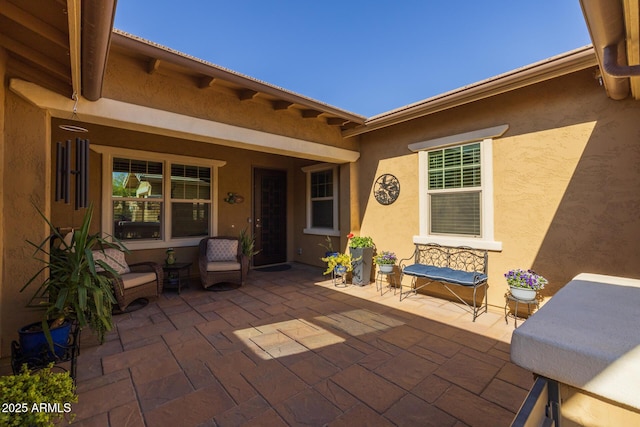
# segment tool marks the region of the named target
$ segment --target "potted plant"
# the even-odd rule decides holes
[[[71,422],[75,416],[72,412],[72,404],[78,400],[73,381],[68,372],[52,372],[52,363],[46,367],[35,372],[30,372],[28,368],[23,365],[21,372],[15,375],[0,376],[0,388],[3,398],[3,409],[0,413],[0,426],[48,426],[61,425],[60,421],[64,419]]]
[[[373,261],[378,265],[381,272],[388,273],[392,271],[394,266],[397,261],[397,255],[393,252],[387,251],[383,251],[376,255]]]
[[[255,239],[250,236],[246,228],[240,232],[239,238],[239,242],[241,249],[241,251],[244,256],[241,261],[242,265],[243,273],[244,278],[248,274],[249,268],[249,264],[252,257],[261,251],[255,249]]]
[[[510,289],[510,291],[513,296],[521,300],[531,300],[535,299],[538,291],[543,289],[548,282],[544,277],[537,274],[533,270],[514,269],[504,274]]]
[[[356,236],[352,233],[348,234],[349,244],[349,250],[353,257],[358,259],[353,268],[353,283],[357,285],[362,286],[370,282],[374,247],[374,243],[371,237],[365,236]]]
[[[89,232],[93,211],[92,204],[86,211],[80,228],[74,231],[68,236],[64,236],[51,223],[40,210],[37,210],[50,227],[52,233],[39,244],[27,241],[35,250],[33,257],[43,263],[42,268],[36,272],[20,291],[24,291],[31,286],[38,286],[27,306],[41,308],[43,312],[42,321],[22,328],[22,332],[30,334],[43,334],[52,352],[54,348],[52,336],[58,325],[64,325],[70,328],[70,323],[75,323],[81,329],[88,326],[95,332],[100,343],[104,342],[106,333],[112,329],[112,305],[116,303],[112,281],[96,267],[117,277],[118,273],[103,260],[94,261],[92,251],[109,247],[128,252],[118,242],[114,243],[107,241],[98,233],[93,234]],[[35,338],[37,348],[30,350],[27,346],[28,339],[21,336],[21,350],[26,356],[29,352],[42,353],[42,345]],[[62,348],[55,351],[65,351],[64,347],[68,340],[68,335],[62,339]],[[44,275],[44,280],[37,283]]]
[[[324,248],[325,250],[325,257],[328,257],[332,255],[336,255],[339,253],[338,252],[334,250],[331,237],[327,235],[326,237],[325,235],[325,243],[319,243],[318,245]]]
[[[327,262],[327,268],[323,274],[329,274],[334,273],[337,275],[342,276],[349,272],[353,271],[353,265],[356,260],[353,259],[351,254],[347,253],[338,253],[322,258],[322,261]]]

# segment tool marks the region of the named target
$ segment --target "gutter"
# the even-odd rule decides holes
[[[587,46],[520,68],[474,84],[473,84],[369,118],[364,125],[343,132],[342,136],[346,138],[394,125],[445,110],[497,95],[574,72],[598,65],[592,46]]]
[[[83,0],[82,5],[82,22],[81,51],[82,73],[81,92],[83,97],[91,101],[96,101],[101,98],[104,78],[115,14],[117,0]]]

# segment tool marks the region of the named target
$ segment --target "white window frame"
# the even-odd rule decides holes
[[[122,158],[163,162],[163,208],[162,239],[144,240],[127,240],[123,242],[129,250],[152,249],[159,248],[197,246],[204,236],[171,238],[171,225],[172,221],[171,212],[171,181],[170,176],[171,164],[184,164],[211,168],[211,175],[212,183],[211,187],[210,230],[210,235],[217,235],[218,225],[218,169],[227,163],[224,161],[184,156],[164,153],[160,153],[97,145],[92,145],[90,149],[102,155],[102,218],[101,227],[103,236],[108,239],[113,230],[112,185],[112,170],[114,158]]]
[[[505,133],[508,128],[508,124],[496,127],[412,144],[408,147],[413,151],[418,152],[419,172],[419,220],[420,227],[419,234],[413,237],[414,243],[435,243],[448,246],[469,246],[474,248],[498,251],[502,251],[502,242],[494,240],[494,204],[493,181],[493,139]],[[429,234],[429,228],[430,220],[428,162],[428,151],[439,150],[447,147],[465,145],[474,142],[480,142],[481,156],[481,185],[480,189],[481,201],[481,233],[479,237],[453,235]],[[456,188],[451,191],[461,191]]]
[[[306,228],[302,231],[306,234],[310,234],[334,236],[340,236],[339,223],[339,183],[338,166],[334,164],[324,163],[301,168],[306,174]],[[333,191],[333,196],[326,199],[332,199],[333,203],[333,228],[316,228],[312,227],[312,211],[311,188],[311,179],[312,173],[317,172],[326,171],[331,169],[333,176],[332,175]]]

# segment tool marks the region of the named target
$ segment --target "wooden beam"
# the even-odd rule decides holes
[[[319,111],[310,109],[306,109],[301,112],[303,118],[317,118],[323,112]]]
[[[65,81],[70,80],[70,69],[65,66],[34,50],[27,46],[5,36],[0,33],[0,46],[4,47],[8,50],[48,70],[53,74]]]
[[[200,78],[198,86],[199,88],[204,89],[212,87],[215,83],[216,82],[216,78],[209,76],[205,76],[201,78]]]
[[[276,110],[285,110],[291,107],[293,104],[292,102],[280,100],[277,100],[272,102],[273,109]]]
[[[159,69],[161,62],[159,59],[151,59],[148,64],[147,69],[148,74],[153,74]]]
[[[254,98],[258,93],[258,92],[253,90],[247,89],[237,90],[237,95],[240,100],[250,100]]]
[[[337,126],[341,126],[348,122],[348,120],[343,118],[335,117],[330,117],[326,119],[326,121],[328,125]]]
[[[6,0],[0,0],[0,14],[3,15],[11,20],[51,41],[61,47],[67,49],[69,48],[69,41],[67,35],[47,23],[36,18],[22,9],[16,6],[12,3]]]
[[[347,130],[355,128],[359,126],[359,124],[354,122],[346,122],[342,127],[343,130]]]

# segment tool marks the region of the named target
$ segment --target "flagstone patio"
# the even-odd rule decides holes
[[[288,271],[274,272],[251,271],[246,285],[236,291],[206,292],[196,282],[179,294],[169,291],[140,311],[115,317],[116,329],[102,346],[83,345],[78,362],[78,402],[75,406],[76,426],[308,426],[509,426],[533,382],[532,374],[510,363],[508,350],[514,321],[507,325],[499,309],[482,315],[473,324],[471,315],[453,303],[419,294],[400,301],[389,289],[381,296],[374,286],[338,288],[317,268],[296,264]]]

